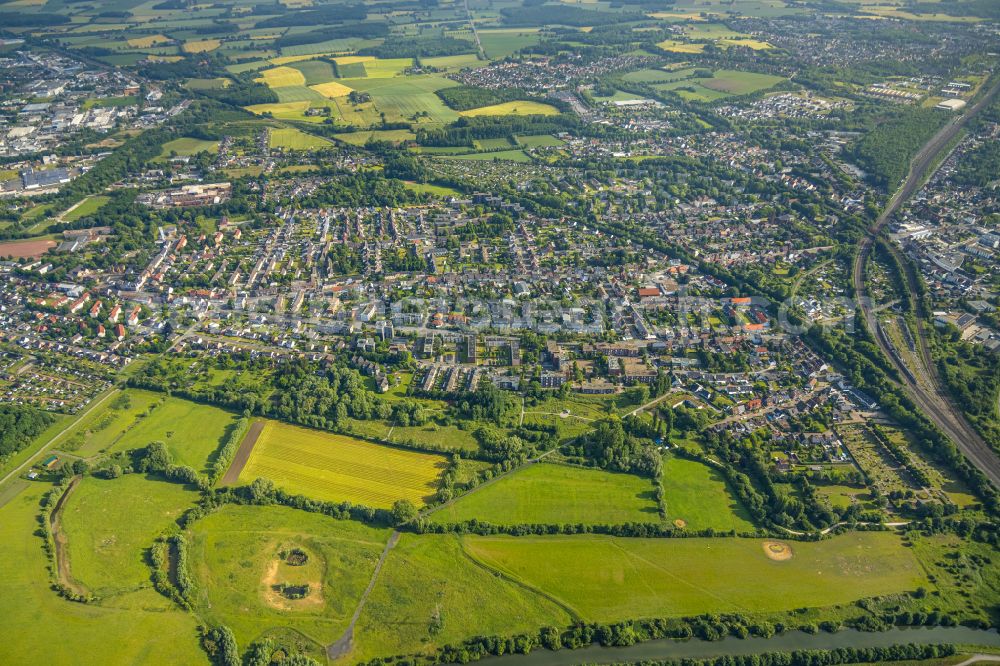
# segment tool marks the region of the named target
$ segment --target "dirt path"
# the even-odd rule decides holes
[[[60,497],[49,517],[50,525],[54,546],[54,555],[56,563],[57,581],[75,593],[82,596],[89,596],[89,591],[72,578],[67,551],[67,538],[61,528],[61,514],[66,501],[77,486],[82,477],[74,476],[66,489]]]
[[[239,478],[240,474],[245,466],[260,434],[265,424],[263,421],[258,420],[252,423],[240,444],[239,448],[232,462],[220,482],[221,486],[235,485]]]
[[[328,659],[333,661],[347,654],[353,647],[354,629],[367,600],[377,581],[381,570],[389,552],[398,542],[400,535],[400,531],[394,530],[386,544],[375,567],[368,585],[358,603],[349,625],[342,636],[335,642],[327,646],[326,650]]]

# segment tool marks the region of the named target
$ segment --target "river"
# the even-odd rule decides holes
[[[483,659],[479,663],[485,666],[575,666],[579,664],[606,664],[620,662],[690,658],[706,658],[719,656],[813,649],[832,649],[840,647],[883,647],[897,644],[914,643],[922,644],[947,643],[966,645],[977,645],[1000,648],[1000,633],[960,627],[933,627],[895,628],[882,632],[863,632],[847,629],[834,633],[809,634],[799,631],[791,631],[768,638],[753,637],[745,639],[730,637],[717,641],[660,639],[641,643],[626,647],[606,647],[595,645],[582,649],[553,651],[538,649],[527,655],[511,654]]]

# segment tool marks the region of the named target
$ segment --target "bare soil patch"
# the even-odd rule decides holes
[[[264,422],[259,420],[252,423],[240,444],[239,448],[231,464],[224,475],[221,481],[222,486],[233,485],[237,482],[242,471],[245,466],[265,424]]]
[[[294,583],[294,587],[308,586],[308,591],[303,597],[295,599],[287,598],[279,589],[282,584],[289,584],[283,578],[281,568],[282,560],[275,558],[270,561],[262,581],[265,602],[271,607],[283,611],[290,611],[317,608],[323,606],[322,587],[322,580],[312,580]]]
[[[50,249],[58,244],[52,240],[28,240],[26,241],[19,241],[0,243],[0,257],[6,257],[11,256],[15,258],[37,258],[43,255]]]
[[[790,560],[793,556],[793,552],[791,546],[787,543],[775,541],[764,541],[762,545],[766,555],[770,559],[777,561],[785,561]]]
[[[678,528],[684,528],[687,526],[687,522],[683,519],[678,518],[673,521],[674,526]]]

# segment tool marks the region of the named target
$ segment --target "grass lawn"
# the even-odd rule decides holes
[[[607,622],[639,617],[661,617],[729,612],[766,612],[846,603],[862,598],[912,590],[929,584],[915,556],[891,533],[873,532],[844,535],[819,542],[793,542],[793,558],[781,562],[767,558],[763,540],[734,538],[630,539],[598,536],[506,537],[464,536],[463,543],[469,555],[565,602],[587,620]]]
[[[194,616],[179,610],[171,602],[149,590],[115,599],[115,607],[78,604],[61,599],[50,588],[42,540],[34,535],[41,496],[50,486],[34,482],[23,492],[0,509],[0,539],[5,545],[0,551],[0,614],[3,618],[4,635],[3,660],[11,664],[45,663],[56,664],[106,665],[112,653],[116,663],[145,663],[208,664],[208,659],[198,644],[197,620]]]
[[[664,461],[662,479],[666,501],[667,519],[671,522],[678,520],[685,521],[688,529],[697,530],[712,528],[721,531],[735,530],[739,533],[755,529],[746,511],[732,494],[719,472],[699,462],[676,457],[669,457]]]
[[[281,148],[289,150],[311,150],[323,148],[333,145],[330,141],[324,138],[305,133],[295,128],[272,128],[269,133],[269,146],[272,148]]]
[[[571,623],[569,615],[549,600],[478,567],[464,555],[457,537],[453,535],[413,535],[404,533],[394,549],[390,551],[377,583],[369,597],[356,627],[354,651],[349,655],[349,662],[354,663],[380,656],[429,651],[449,643],[456,643],[473,635],[511,635],[522,632],[532,632],[545,625],[562,627]]]
[[[74,578],[96,595],[105,596],[150,585],[150,570],[146,563],[146,551],[157,535],[170,526],[183,511],[197,501],[199,494],[178,484],[146,479],[142,475],[130,474],[111,481],[89,477],[82,480],[72,492],[64,507],[61,521],[68,540],[68,551],[71,571]]]
[[[246,645],[264,633],[282,627],[291,627],[310,639],[305,647],[312,653],[322,646],[336,640],[344,630],[371,575],[380,553],[389,536],[389,531],[371,528],[352,521],[338,521],[325,516],[278,506],[259,507],[229,505],[197,522],[191,530],[189,567],[198,589],[196,607],[212,624],[223,623],[232,628],[240,645]],[[279,568],[281,549],[300,548],[308,554],[310,570],[302,581],[291,581],[299,572]],[[305,599],[293,602],[272,593],[270,585],[283,582],[310,582],[310,595]]]
[[[554,107],[548,104],[524,100],[519,100],[461,111],[459,115],[472,117],[479,116],[535,115],[556,115],[560,112]]]
[[[259,476],[269,478],[279,487],[293,493],[300,493],[319,500],[348,501],[378,508],[387,508],[397,499],[408,499],[419,505],[435,493],[438,477],[447,464],[442,456],[406,451],[344,436],[268,421],[260,435],[247,463],[240,476],[240,482],[249,483]]]
[[[454,504],[433,514],[431,522],[456,522],[476,519],[497,524],[540,523],[553,524],[617,524],[629,522],[660,522],[653,485],[649,480],[633,475],[543,463],[527,467],[457,500]]]
[[[110,197],[99,195],[94,195],[84,200],[71,211],[65,214],[62,218],[64,222],[73,222],[93,214],[110,201]]]

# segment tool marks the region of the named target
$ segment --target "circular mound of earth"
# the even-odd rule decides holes
[[[762,545],[768,558],[777,561],[786,561],[792,558],[793,554],[791,546],[784,542],[772,541],[764,541]]]
[[[678,518],[673,521],[674,526],[678,528],[685,528],[687,525],[686,521],[682,519]]]

